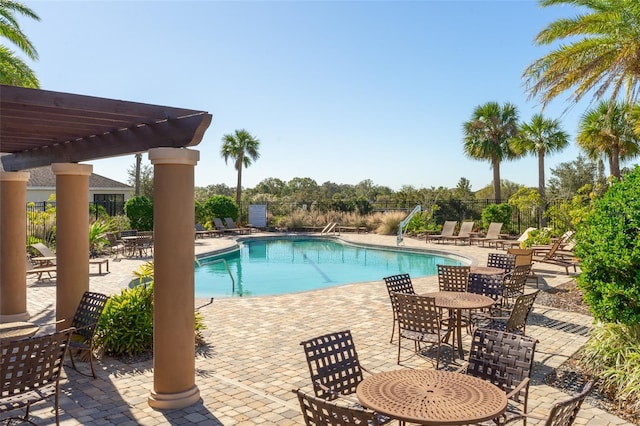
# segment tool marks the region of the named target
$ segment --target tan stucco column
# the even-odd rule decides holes
[[[154,387],[147,401],[151,407],[162,409],[176,409],[191,405],[199,400],[200,394],[195,382],[194,258],[194,227],[195,219],[194,196],[194,168],[199,158],[199,151],[175,148],[156,148],[149,151],[149,158],[154,167],[154,354],[153,362],[154,372]]]
[[[26,265],[26,188],[30,174],[26,172],[0,172],[0,322],[21,321],[28,320],[30,316],[27,310]]]
[[[88,203],[89,177],[92,172],[92,166],[69,163],[53,163],[52,170],[56,176],[56,263],[57,267],[56,298],[56,320],[65,320],[57,324],[58,331],[69,327],[83,293],[89,289],[89,207]]]

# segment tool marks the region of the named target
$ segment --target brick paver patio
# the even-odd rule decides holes
[[[152,360],[128,364],[106,357],[97,362],[98,379],[86,378],[68,367],[61,383],[61,424],[66,425],[190,425],[300,425],[302,421],[297,400],[292,390],[298,388],[311,389],[307,366],[299,342],[314,336],[344,329],[352,331],[361,362],[374,372],[397,368],[433,368],[433,359],[410,355],[410,350],[404,350],[402,366],[396,366],[397,344],[388,344],[393,320],[385,284],[381,281],[353,284],[309,292],[268,297],[197,300],[196,306],[203,314],[207,327],[204,334],[208,346],[198,351],[196,358],[196,383],[201,393],[201,401],[182,410],[160,411],[150,408],[147,403],[153,384]],[[543,383],[544,375],[565,361],[585,342],[591,322],[591,317],[536,305],[526,333],[539,339],[529,400],[530,411],[543,413],[555,402],[569,395]],[[144,260],[123,258],[110,259],[108,275],[91,274],[90,290],[112,294],[117,293],[129,283],[132,273]],[[35,282],[31,277],[28,281],[28,305],[33,321],[44,324],[55,320],[55,280]],[[474,263],[484,264],[489,248],[428,243],[405,237],[405,247],[445,251],[467,257]],[[628,425],[626,421],[585,403],[575,424],[585,425]],[[556,286],[569,280],[563,269],[541,264],[534,269],[544,280],[541,286]],[[237,244],[232,237],[196,239],[196,253],[207,253]],[[360,243],[396,246],[396,237],[370,234],[342,234],[341,238]],[[39,424],[50,424],[53,420],[50,401],[32,406],[32,420]],[[413,279],[416,292],[437,290],[437,277]],[[467,335],[464,348],[470,346]]]

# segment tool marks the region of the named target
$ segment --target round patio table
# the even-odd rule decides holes
[[[505,270],[500,268],[495,267],[481,266],[471,266],[470,269],[470,273],[480,274],[487,275],[500,275],[505,273]]]
[[[468,375],[449,371],[404,369],[379,373],[366,377],[357,387],[356,394],[361,404],[377,412],[399,420],[426,425],[459,425],[475,423],[493,419],[504,413],[507,407],[507,398],[505,392],[490,382]]]
[[[482,295],[474,293],[449,291],[439,291],[422,294],[426,296],[435,298],[435,303],[437,307],[456,311],[456,331],[454,336],[457,341],[458,353],[461,359],[464,359],[464,353],[462,345],[462,310],[469,310],[487,308],[491,307],[495,302],[492,298]],[[455,350],[454,357],[455,359]]]
[[[39,326],[33,323],[20,321],[19,322],[0,323],[0,341],[7,340],[15,340],[27,337],[31,337],[39,330]]]

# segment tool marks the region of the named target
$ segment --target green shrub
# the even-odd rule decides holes
[[[125,289],[118,295],[111,296],[106,305],[98,325],[96,335],[96,344],[107,355],[127,355],[132,356],[151,351],[153,347],[153,276],[154,272],[153,263],[147,262],[138,269],[135,274],[139,281],[137,286]],[[195,312],[195,341],[198,346],[204,344],[202,332],[206,328],[201,313]]]
[[[636,412],[640,411],[640,370],[638,366],[640,362],[640,324],[626,325],[616,323],[599,323],[592,328],[589,339],[583,347],[579,363],[587,373],[598,377],[600,386],[615,400],[624,401],[627,408]]]
[[[595,204],[586,217],[583,223],[577,228],[575,254],[581,261],[581,273],[577,280],[578,286],[585,292],[585,299],[596,319],[606,322],[617,322],[629,325],[640,323],[640,199],[640,167],[636,166],[632,172],[625,176],[624,180],[614,183],[609,189]]]
[[[542,229],[534,229],[529,232],[526,240],[521,244],[526,248],[532,247],[534,245],[547,245],[551,244],[552,232],[549,228],[544,228]]]
[[[141,231],[149,231],[153,230],[153,205],[151,200],[144,196],[135,196],[127,200],[124,207],[124,211],[130,222],[131,228]]]
[[[95,221],[90,225],[89,230],[89,247],[91,255],[96,255],[102,252],[105,245],[109,244],[105,234],[112,231],[113,227],[111,222]]]
[[[513,207],[505,202],[500,204],[491,204],[484,208],[481,214],[482,224],[484,229],[488,229],[490,223],[495,222],[502,223],[504,227],[508,227],[511,222],[511,219],[513,211]]]
[[[239,208],[234,199],[228,196],[216,195],[206,200],[204,204],[204,214],[208,222],[211,221],[215,218],[222,218],[229,217],[236,221],[239,216]]]

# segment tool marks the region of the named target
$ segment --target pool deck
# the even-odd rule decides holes
[[[352,332],[361,363],[374,372],[400,368],[434,368],[434,359],[429,357],[410,356],[412,344],[406,343],[401,366],[396,365],[397,343],[389,344],[392,322],[392,314],[387,291],[381,277],[380,282],[352,284],[288,295],[219,299],[197,299],[195,306],[202,314],[207,327],[204,334],[208,347],[196,354],[196,382],[201,394],[200,402],[184,409],[163,411],[150,408],[147,401],[153,386],[152,360],[127,364],[105,356],[96,363],[98,379],[86,378],[68,367],[61,382],[60,413],[62,425],[237,425],[303,425],[296,396],[290,391],[297,388],[311,390],[308,368],[299,342],[318,335],[348,329]],[[539,339],[529,399],[529,411],[544,413],[552,403],[569,395],[543,383],[544,375],[561,364],[584,344],[592,321],[591,317],[535,304],[526,333]],[[109,273],[97,274],[97,268],[91,269],[90,290],[114,295],[127,285],[134,270],[148,259],[123,258],[119,256],[109,262]],[[28,278],[28,308],[34,322],[49,323],[55,318],[55,279],[38,281]],[[403,246],[458,254],[477,264],[484,264],[488,253],[496,250],[482,247],[430,243],[406,237]],[[632,425],[622,419],[585,403],[575,423],[581,425]],[[540,286],[557,286],[570,280],[562,268],[540,263],[533,268],[542,278]],[[396,247],[396,237],[371,234],[342,233],[339,238],[357,243]],[[221,250],[237,244],[232,236],[195,240],[196,255]],[[51,402],[41,402],[31,408],[31,419],[39,424],[50,424],[53,420]],[[412,279],[417,293],[437,290],[436,276]],[[466,335],[463,346],[468,350],[470,337]],[[445,348],[443,358],[449,358]],[[542,424],[531,420],[529,424]]]

